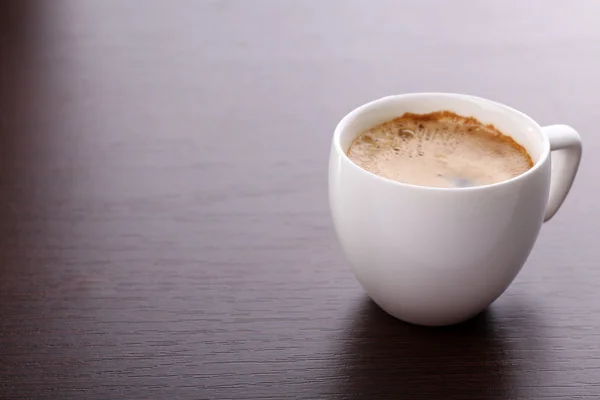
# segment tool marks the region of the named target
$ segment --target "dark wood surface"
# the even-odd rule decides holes
[[[600,270],[598,266],[600,137],[598,133],[600,94],[600,4],[596,1],[292,1],[38,0],[0,3],[0,399],[553,399],[597,399],[600,395]],[[414,91],[453,91],[482,95],[520,108],[544,124],[567,123],[581,131],[585,152],[579,176],[561,212],[544,229],[526,266],[509,290],[483,315],[456,327],[436,329],[413,327],[388,317],[368,300],[350,273],[333,234],[327,203],[326,174],[330,138],[337,121],[354,106],[384,95]]]

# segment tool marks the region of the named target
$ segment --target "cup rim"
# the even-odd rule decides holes
[[[335,149],[341,156],[342,160],[347,163],[351,164],[351,166],[376,179],[396,186],[423,190],[447,192],[456,192],[477,191],[506,186],[518,181],[524,179],[533,174],[545,163],[550,153],[550,145],[549,140],[546,135],[542,132],[542,128],[537,121],[526,114],[505,104],[474,95],[445,92],[414,92],[385,96],[365,103],[355,108],[344,116],[337,125],[334,131],[334,136],[333,145]],[[362,113],[368,109],[375,107],[382,103],[386,102],[399,98],[408,98],[431,97],[433,96],[455,98],[467,98],[489,104],[521,117],[530,123],[537,131],[542,140],[542,147],[540,156],[536,163],[527,171],[510,179],[490,184],[466,187],[453,187],[447,188],[417,185],[402,182],[383,177],[367,170],[354,163],[343,150],[340,141],[341,135],[347,126],[350,119]]]

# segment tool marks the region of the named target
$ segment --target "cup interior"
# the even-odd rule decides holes
[[[469,95],[442,93],[417,93],[385,97],[371,102],[359,107],[351,112],[341,121],[336,129],[335,136],[339,151],[346,153],[354,139],[359,135],[370,128],[400,116],[407,112],[421,114],[445,110],[450,111],[465,117],[473,117],[484,124],[492,124],[503,134],[511,137],[518,143],[524,147],[531,157],[535,168],[547,155],[549,151],[549,143],[541,131],[541,127],[530,117],[516,110],[505,105],[481,98]]]

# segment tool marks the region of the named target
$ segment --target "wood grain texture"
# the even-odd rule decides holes
[[[600,91],[600,26],[597,22],[598,1],[399,1],[187,0],[168,1],[98,0],[15,1],[0,2],[0,398],[5,399],[509,399],[597,399],[600,395],[600,276],[598,264],[600,137],[597,132]],[[331,133],[338,120],[354,106],[384,95],[411,91],[450,91],[471,93],[504,102],[527,112],[543,124],[568,123],[580,131],[586,148],[579,176],[561,212],[545,227],[526,266],[510,289],[485,313],[464,325],[440,329],[419,328],[393,320],[368,301],[349,271],[333,234],[326,197],[326,167]]]

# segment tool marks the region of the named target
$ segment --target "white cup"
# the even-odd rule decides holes
[[[337,126],[333,137],[329,166],[329,200],[335,229],[341,246],[359,282],[374,302],[391,315],[414,324],[436,326],[455,324],[471,318],[482,311],[504,292],[521,269],[531,251],[543,223],[555,214],[568,194],[578,169],[582,151],[580,137],[573,128],[563,125],[541,126],[530,117],[505,105],[469,95],[438,93],[416,93],[386,97],[363,105],[346,115]],[[510,180],[488,185],[463,188],[435,188],[399,183],[368,172],[351,161],[346,153],[353,140],[367,129],[406,113],[427,113],[446,109],[463,116],[471,116],[486,124],[491,124],[524,146],[535,164],[530,170]]]

